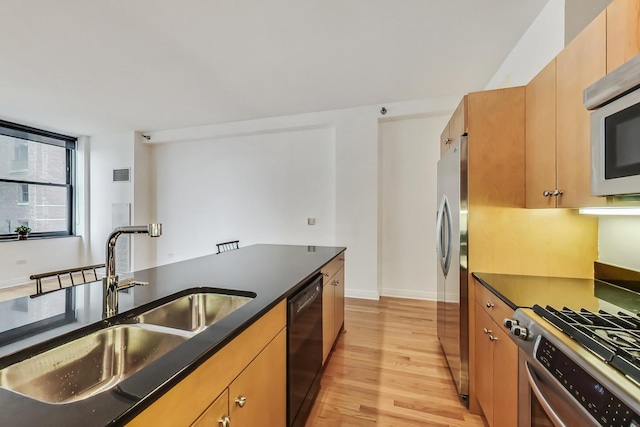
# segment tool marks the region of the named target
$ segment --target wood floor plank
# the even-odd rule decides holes
[[[485,425],[482,417],[470,414],[459,399],[436,335],[436,302],[383,297],[378,301],[345,298],[345,333],[341,334],[327,365],[321,383],[321,389],[305,427],[344,426],[365,427],[372,426],[423,427],[428,426],[481,427]]]

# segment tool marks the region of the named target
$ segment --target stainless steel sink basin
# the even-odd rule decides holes
[[[82,399],[101,392],[112,387],[188,339],[190,334],[175,334],[163,332],[143,325],[118,325],[95,332],[12,365],[0,370],[0,386],[44,402],[53,403],[66,403]]]
[[[139,315],[135,320],[143,324],[150,324],[179,329],[196,333],[202,330],[223,318],[252,300],[250,297],[213,293],[195,293],[177,299]]]

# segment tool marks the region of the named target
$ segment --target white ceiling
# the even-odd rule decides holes
[[[482,89],[548,0],[54,0],[0,0],[3,17],[0,33],[0,118],[72,134],[94,134],[132,130],[159,130],[408,100],[461,93]]]

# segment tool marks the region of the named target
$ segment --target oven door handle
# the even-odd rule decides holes
[[[537,398],[540,404],[545,412],[549,417],[553,423],[557,427],[566,427],[565,423],[561,419],[558,415],[546,400],[535,379],[533,374],[532,369],[527,361],[525,361],[525,372],[531,389]]]

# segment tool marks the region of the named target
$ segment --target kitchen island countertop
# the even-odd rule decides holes
[[[310,279],[326,264],[346,249],[339,247],[273,245],[255,245],[216,255],[210,255],[144,270],[134,273],[134,280],[149,283],[145,286],[135,286],[119,293],[119,314],[112,318],[102,320],[102,282],[94,282],[36,297],[25,297],[0,303],[0,367],[4,367],[42,351],[51,340],[70,340],[111,324],[126,322],[138,313],[171,300],[174,296],[201,289],[216,288],[237,293],[256,294],[251,301],[123,381],[116,388],[76,402],[57,404],[41,402],[0,387],[0,425],[29,426],[39,425],[56,426],[97,426],[125,424],[210,357],[282,300],[293,294]]]

